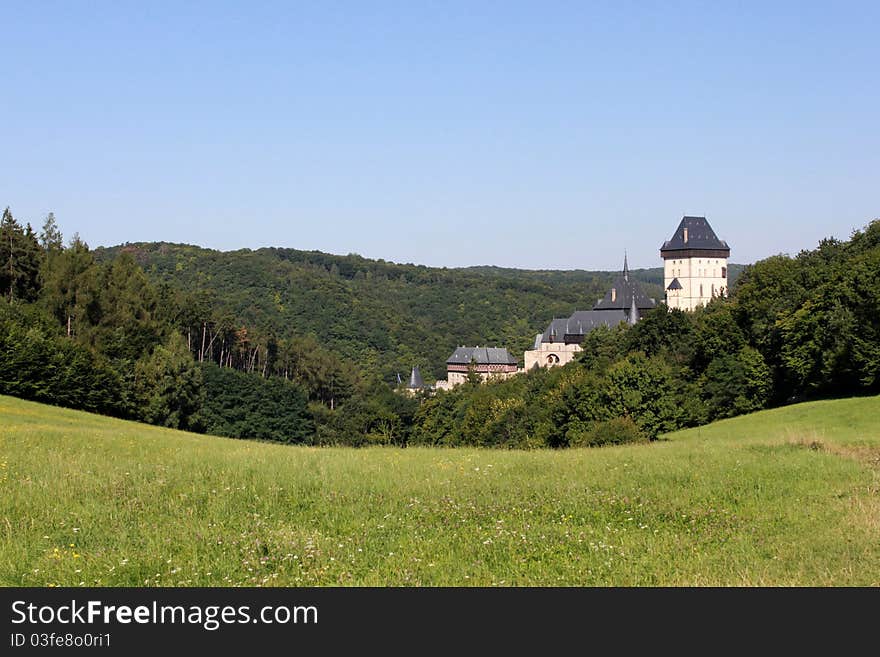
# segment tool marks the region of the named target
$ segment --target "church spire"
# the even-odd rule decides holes
[[[629,269],[628,271],[627,254],[625,249],[624,261],[623,270],[623,275],[624,281],[628,281]]]

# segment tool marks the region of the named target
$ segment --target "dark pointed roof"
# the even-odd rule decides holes
[[[536,337],[535,349],[539,348],[539,343],[555,343],[570,342],[578,337],[582,337],[599,326],[615,327],[622,322],[627,322],[632,325],[639,321],[643,312],[656,307],[656,302],[643,292],[637,281],[630,279],[627,255],[625,253],[622,273],[615,280],[612,286],[613,296],[611,289],[590,311],[576,311],[570,318],[554,319],[543,333]]]
[[[614,280],[610,290],[601,298],[592,310],[620,310],[629,311],[634,301],[640,311],[650,310],[656,306],[656,302],[644,293],[637,281],[630,278],[629,273],[627,259],[625,254],[623,273]]]
[[[680,282],[676,276],[667,287],[666,289],[669,290],[678,290],[683,289],[683,288]]]
[[[634,325],[638,322],[640,318],[640,314],[637,306],[635,296],[633,296],[631,307],[629,311],[627,321],[630,326]]]
[[[411,389],[420,389],[424,388],[424,382],[422,377],[418,366],[413,366],[409,382],[407,387]]]
[[[480,365],[489,364],[517,365],[517,361],[514,357],[510,355],[506,348],[480,347],[464,347],[462,346],[457,348],[447,360],[447,364],[468,365],[473,361]]]
[[[671,239],[666,241],[661,248],[661,256],[664,252],[689,250],[694,251],[726,251],[729,256],[729,247],[725,241],[719,239],[705,217],[691,216],[684,216]]]

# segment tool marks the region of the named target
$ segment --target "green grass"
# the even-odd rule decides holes
[[[342,449],[289,447],[193,435],[0,397],[0,585],[26,585],[880,585],[880,397],[818,402],[764,412],[674,434],[652,445],[585,450],[520,452],[461,449]]]

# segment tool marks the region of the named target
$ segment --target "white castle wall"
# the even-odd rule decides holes
[[[664,288],[666,288],[667,304],[668,308],[679,308],[683,310],[692,310],[709,302],[713,297],[726,295],[728,286],[727,268],[728,264],[727,258],[715,257],[693,257],[689,258],[672,258],[664,261]],[[682,286],[682,290],[669,290],[668,287],[676,277]]]
[[[540,348],[538,349],[526,351],[524,354],[524,370],[528,371],[536,366],[541,367],[548,367],[565,365],[575,359],[578,353],[582,351],[580,346],[576,344],[554,343],[541,343]]]

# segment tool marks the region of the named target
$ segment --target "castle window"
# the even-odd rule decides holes
[[[721,270],[721,276],[722,278],[726,278],[727,276],[727,269],[726,267],[722,267]]]
[[[701,283],[699,287],[700,292],[700,296],[702,299],[703,295],[703,286]]]

